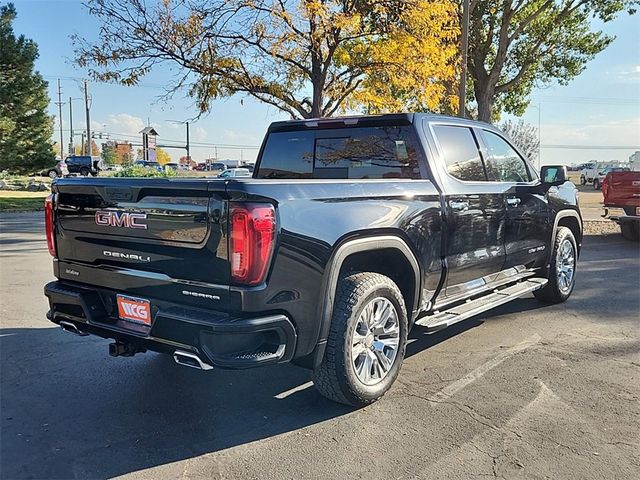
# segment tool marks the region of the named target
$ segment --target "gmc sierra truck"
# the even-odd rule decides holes
[[[215,368],[246,368],[290,361],[313,370],[315,386],[329,399],[359,407],[381,398],[398,376],[410,330],[414,325],[435,332],[531,292],[543,302],[564,302],[572,292],[582,237],[582,223],[574,185],[567,181],[566,167],[546,166],[538,173],[507,137],[489,124],[428,114],[396,114],[277,122],[268,128],[252,178],[188,179],[79,178],[56,180],[46,204],[46,234],[57,280],[45,285],[50,307],[47,318],[69,332],[113,339],[108,352],[114,356],[129,356],[148,350],[170,353],[178,364],[203,370]]]

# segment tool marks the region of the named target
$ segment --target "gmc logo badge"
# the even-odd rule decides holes
[[[147,219],[147,214],[139,213],[108,211],[97,211],[95,214],[95,223],[98,225],[105,226],[129,228],[143,229],[147,229],[147,225],[141,222]]]

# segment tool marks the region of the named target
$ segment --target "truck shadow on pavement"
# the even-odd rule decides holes
[[[2,409],[1,469],[3,478],[107,478],[195,457],[289,432],[296,433],[308,426],[350,413],[355,409],[334,403],[321,397],[310,383],[311,373],[290,364],[243,371],[217,370],[202,372],[176,365],[170,357],[152,352],[126,359],[107,357],[107,340],[68,335],[56,328],[39,329],[0,329],[2,390],[0,394]],[[428,336],[418,329],[412,336],[415,340],[409,345],[407,355],[414,355],[480,324],[472,320]],[[22,350],[25,344],[31,344],[32,352]]]

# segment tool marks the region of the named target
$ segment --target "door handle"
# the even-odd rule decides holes
[[[449,202],[450,206],[453,210],[465,211],[469,209],[469,202],[467,201],[453,201],[453,200]]]
[[[521,202],[521,199],[517,197],[510,197],[512,198],[507,198],[507,204],[510,206],[514,207],[518,206]]]

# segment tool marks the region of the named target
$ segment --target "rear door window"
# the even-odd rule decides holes
[[[507,141],[493,132],[485,130],[483,132],[484,139],[487,145],[488,156],[487,163],[487,173],[490,180],[505,182],[530,182],[531,178],[525,161]]]
[[[354,179],[413,178],[420,178],[418,141],[411,126],[381,126],[379,127],[354,127],[335,129],[321,129],[305,131],[277,132],[269,134],[259,165],[258,178],[321,178]]]
[[[480,154],[477,142],[471,129],[467,127],[443,125],[436,125],[433,127],[444,158],[448,173],[452,176],[460,180],[467,181],[486,181],[487,179],[484,166]]]

